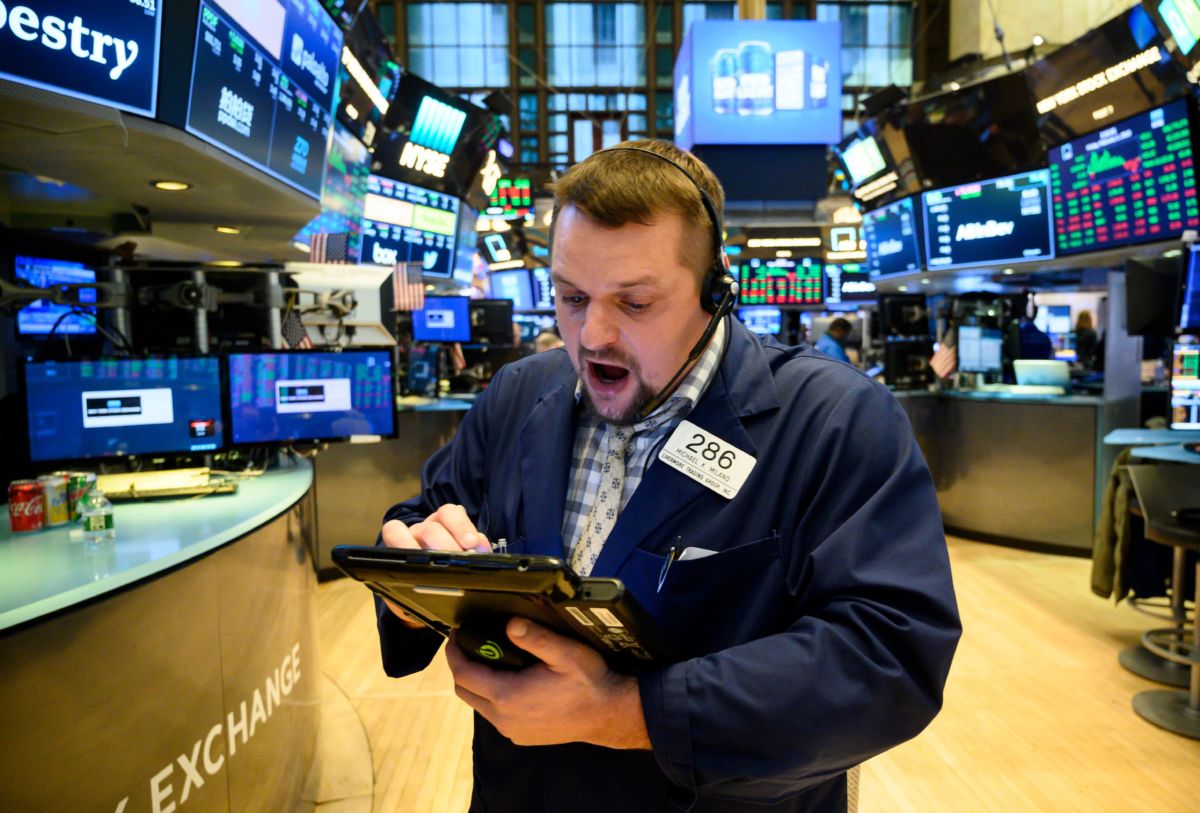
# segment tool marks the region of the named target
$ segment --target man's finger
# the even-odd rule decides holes
[[[554,671],[563,671],[567,668],[579,668],[580,664],[605,668],[602,657],[589,647],[581,643],[558,634],[541,625],[521,617],[514,617],[507,623],[506,632],[511,641],[522,649],[534,655]]]
[[[382,539],[385,546],[395,548],[417,548],[421,547],[409,528],[402,522],[398,520],[389,520],[382,526]]]
[[[411,529],[413,534],[422,549],[458,551],[462,548],[446,528],[432,518],[416,524]]]
[[[483,545],[485,550],[490,549],[485,538],[480,534],[462,506],[457,504],[444,504],[429,519],[439,522],[453,537],[461,549],[468,550],[479,550]]]

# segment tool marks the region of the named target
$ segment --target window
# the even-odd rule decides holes
[[[443,87],[506,87],[509,83],[507,4],[502,2],[476,3],[413,3],[408,8],[409,66],[413,73]]]
[[[817,19],[823,21],[840,21],[843,29],[842,71],[844,85],[855,88],[882,88],[893,84],[907,86],[912,84],[912,10],[909,5],[892,2],[840,3],[822,3],[817,6]]]
[[[547,82],[553,87],[585,87],[602,86],[625,87],[645,84],[647,71],[645,51],[646,31],[644,6],[639,3],[575,3],[553,2],[546,5]]]

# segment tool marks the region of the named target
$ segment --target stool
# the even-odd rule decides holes
[[[1150,604],[1147,600],[1137,600],[1131,597],[1128,602],[1138,611],[1156,618],[1162,618],[1171,622],[1171,627],[1146,631],[1141,638],[1141,643],[1126,648],[1119,653],[1118,662],[1130,672],[1152,681],[1182,688],[1190,688],[1190,670],[1188,665],[1176,662],[1161,656],[1150,646],[1150,642],[1167,645],[1173,652],[1181,652],[1187,648],[1188,618],[1183,590],[1186,549],[1177,545],[1173,550],[1171,584],[1171,594],[1168,606],[1164,608],[1161,603]],[[1168,614],[1151,611],[1166,609]],[[1135,512],[1141,517],[1141,511],[1139,506]]]

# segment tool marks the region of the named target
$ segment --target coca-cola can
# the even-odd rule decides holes
[[[41,530],[44,526],[44,504],[41,484],[35,480],[17,480],[10,483],[8,489],[9,511],[11,530],[15,533],[21,533]]]
[[[66,524],[69,520],[68,495],[69,475],[65,472],[53,472],[55,473],[40,476],[37,481],[42,485],[44,505],[44,525],[48,527]]]

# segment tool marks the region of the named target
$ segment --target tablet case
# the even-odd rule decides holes
[[[616,671],[633,672],[672,662],[671,652],[650,617],[617,579],[579,577],[560,558],[534,555],[456,552],[364,546],[334,546],[332,561],[347,574],[396,604],[444,636],[458,629],[457,639],[469,658],[502,668],[522,668],[538,661],[509,641],[503,630],[513,615],[527,618],[594,647]]]

